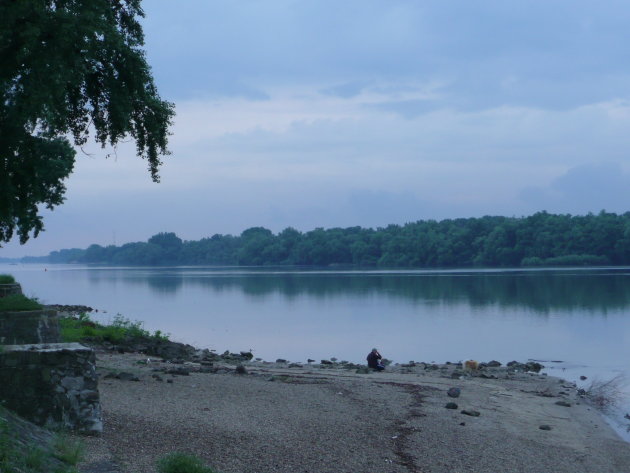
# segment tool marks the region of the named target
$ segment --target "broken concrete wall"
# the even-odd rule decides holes
[[[32,311],[21,311],[17,312],[5,311],[0,312],[0,344],[5,345],[56,343],[60,341],[59,326],[57,312],[53,310],[36,310]]]
[[[65,428],[91,434],[96,434],[102,431],[102,425],[94,351],[77,343],[54,343],[56,344],[8,345],[0,346],[0,398],[4,406],[25,418],[39,425]]]
[[[8,284],[0,284],[0,298],[3,297],[10,296],[8,295],[22,294],[22,290],[20,284],[16,283],[12,283]]]

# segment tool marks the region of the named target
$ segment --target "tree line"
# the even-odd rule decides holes
[[[197,241],[183,241],[174,233],[167,232],[154,235],[148,241],[106,246],[94,244],[85,249],[66,249],[52,252],[46,257],[24,257],[22,262],[79,263],[95,263],[119,265],[226,265],[249,266],[282,265],[319,266],[349,265],[361,267],[406,268],[445,267],[514,267],[595,265],[630,265],[630,211],[620,215],[603,212],[579,216],[541,212],[525,217],[491,216],[440,220],[426,220],[374,229],[359,227],[320,229],[303,232],[289,227],[276,234],[263,227],[248,228],[238,236],[217,234]]]

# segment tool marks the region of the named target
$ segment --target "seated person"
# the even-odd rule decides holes
[[[367,356],[368,367],[378,371],[381,371],[385,369],[381,362],[382,357],[376,348],[373,348],[371,352]]]

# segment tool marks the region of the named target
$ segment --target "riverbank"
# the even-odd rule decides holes
[[[487,367],[478,371],[466,371],[456,364],[432,365],[421,363],[391,367],[383,373],[366,372],[338,364],[297,364],[223,360],[167,363],[141,354],[98,349],[97,358],[105,429],[101,437],[87,439],[88,456],[81,469],[85,473],[125,472],[144,473],[155,472],[155,460],[175,450],[193,453],[221,473],[288,472],[449,472],[623,472],[630,468],[630,445],[619,439],[598,413],[578,396],[574,386],[553,377],[502,367]],[[457,404],[456,408],[446,408],[448,403]]]

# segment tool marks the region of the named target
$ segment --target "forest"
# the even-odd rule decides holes
[[[541,212],[525,217],[488,216],[477,218],[426,220],[374,229],[359,227],[316,229],[304,233],[289,227],[276,234],[263,227],[248,228],[238,236],[217,234],[197,241],[183,241],[175,233],[165,232],[154,235],[145,242],[128,243],[121,246],[93,244],[86,249],[63,249],[42,257],[23,257],[21,262],[74,263],[124,265],[218,265],[241,266],[285,265],[326,267],[339,266],[398,268],[502,267],[630,265],[630,211],[621,215],[603,212],[579,216]]]

